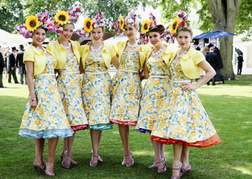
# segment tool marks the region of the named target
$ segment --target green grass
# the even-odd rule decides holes
[[[232,178],[237,179],[247,179],[252,178],[252,105],[252,75],[237,76],[237,80],[228,81],[223,85],[218,83],[214,86],[204,86],[197,90],[202,102],[212,121],[222,141],[221,144],[207,148],[191,148],[190,153],[190,162],[193,171],[191,176],[182,178],[201,179],[228,179]],[[135,165],[131,168],[126,168],[121,166],[123,155],[123,149],[120,139],[117,125],[114,125],[114,129],[103,132],[100,148],[99,152],[104,160],[104,163],[100,164],[96,167],[90,167],[89,165],[91,146],[89,131],[78,131],[73,146],[73,158],[78,162],[78,166],[74,167],[69,170],[63,169],[60,164],[60,160],[59,156],[62,149],[62,139],[60,139],[56,151],[55,172],[58,178],[104,178],[109,179],[116,178],[157,179],[170,178],[171,174],[172,156],[172,146],[165,146],[165,151],[168,162],[167,172],[162,174],[158,174],[156,169],[149,170],[147,166],[153,163],[154,159],[154,155],[148,134],[143,134],[134,131],[134,127],[130,127],[130,145],[134,155]],[[16,84],[8,84],[5,78],[4,83],[8,88],[0,89],[0,178],[49,178],[40,171],[35,171],[32,166],[34,158],[34,140],[18,136],[19,128],[21,120],[27,100],[28,92],[27,86]],[[45,147],[44,159],[46,159],[47,155],[47,148]]]

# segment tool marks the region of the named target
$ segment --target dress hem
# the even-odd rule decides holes
[[[140,128],[138,129],[134,129],[137,131],[143,133],[151,133],[153,131],[146,129]]]
[[[165,144],[169,145],[178,144],[194,147],[200,148],[209,147],[213,145],[216,145],[221,143],[222,142],[219,137],[217,133],[215,134],[209,138],[205,140],[202,141],[198,141],[190,143],[188,142],[176,139],[169,138],[169,139],[159,137],[155,136],[151,136],[149,140],[156,141],[161,144]]]
[[[89,125],[89,129],[96,130],[108,130],[113,128],[111,124],[96,124],[94,125]]]
[[[136,126],[137,125],[137,121],[121,121],[113,119],[110,119],[110,122],[116,124],[124,125],[129,126]]]
[[[83,125],[71,126],[71,129],[74,131],[76,131],[88,129],[88,124],[85,124]]]

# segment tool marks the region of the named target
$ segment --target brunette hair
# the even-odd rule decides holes
[[[180,31],[185,31],[190,33],[192,38],[193,36],[193,32],[191,27],[187,26],[187,27],[181,29]]]
[[[158,25],[154,28],[149,31],[150,32],[156,32],[160,33],[161,36],[164,32],[165,30],[165,29],[163,25],[160,24]]]

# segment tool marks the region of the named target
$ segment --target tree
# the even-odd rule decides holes
[[[197,12],[200,18],[199,19],[200,29],[204,32],[208,32],[214,30],[220,30],[228,32],[233,33],[235,32],[236,22],[238,13],[241,3],[241,1],[245,4],[250,3],[245,0],[216,0],[215,1],[211,0],[181,0],[178,3],[177,0],[156,0],[152,1],[144,0],[142,2],[151,4],[154,8],[158,6],[162,6],[162,15],[164,19],[168,20],[172,19],[177,16],[177,13],[182,10],[185,10],[186,12],[190,12],[190,7],[197,7],[197,3],[199,3],[201,7]],[[220,38],[220,47],[221,53],[223,60],[224,67],[221,71],[225,78],[229,78],[234,79],[234,74],[232,64],[232,49],[233,37],[226,37],[224,38]],[[249,15],[250,7],[252,4],[251,1],[249,6],[242,5],[243,9],[247,9],[246,14]],[[244,25],[244,21],[239,19],[238,23]],[[247,15],[243,15],[238,17],[243,19]],[[248,23],[247,27],[251,25],[251,21],[247,21]],[[239,33],[244,32],[241,27]]]

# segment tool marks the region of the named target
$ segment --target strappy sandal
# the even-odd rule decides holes
[[[166,170],[165,160],[161,160],[163,161],[157,162],[156,163],[158,169],[158,173],[162,173],[166,172],[167,168]],[[159,169],[159,164],[162,164],[162,167],[160,168]]]
[[[122,166],[131,167],[134,165],[134,159],[132,158],[134,158],[132,154],[133,153],[129,153],[129,154],[124,156],[124,159],[122,163]],[[127,157],[131,157],[131,161],[130,162],[126,162],[125,159]]]
[[[181,179],[181,173],[179,173],[179,176],[172,176],[171,179]],[[172,170],[180,170],[181,172],[181,168],[172,168]]]
[[[96,157],[98,158],[98,156],[93,156],[92,154],[92,158],[90,162],[90,166],[92,167],[96,167],[98,164],[98,159],[96,163],[92,162],[92,159]]]
[[[55,176],[55,173],[47,170],[49,164],[50,165],[54,165],[54,163],[51,163],[47,162],[47,159],[45,162],[46,165],[45,174],[49,176]]]

